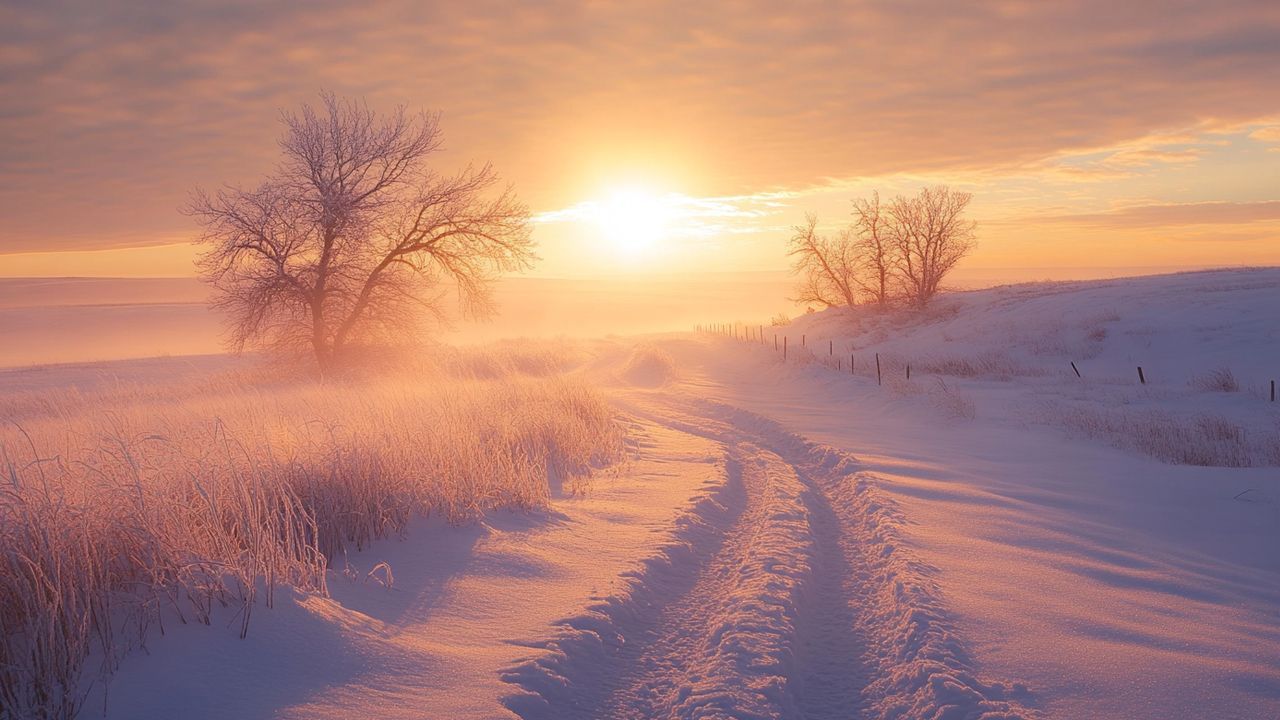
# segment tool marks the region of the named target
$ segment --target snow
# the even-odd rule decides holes
[[[1280,404],[1268,402],[1268,381],[1280,373],[1280,268],[1015,286],[947,295],[924,316],[829,310],[765,331],[764,343],[706,333],[597,340],[578,372],[594,380],[628,421],[636,457],[580,496],[557,496],[547,512],[500,514],[464,528],[419,520],[405,536],[351,555],[349,573],[334,575],[331,598],[288,593],[255,612],[247,639],[238,640],[236,618],[217,616],[211,627],[170,623],[124,662],[106,697],[105,717],[774,718],[1280,718]],[[184,372],[208,372],[212,359],[160,360],[5,372],[0,387],[23,391],[100,381],[109,370],[138,379],[183,363]],[[1192,379],[1228,367],[1241,389],[1219,393]],[[1220,438],[1197,427],[1208,416],[1240,430]],[[771,333],[789,338],[788,361],[772,350]]]
[[[897,363],[914,360],[920,367],[952,359],[968,361],[981,370],[988,360],[987,376],[1050,374],[1075,377],[1069,363],[1074,362],[1087,380],[1134,382],[1138,365],[1143,365],[1148,381],[1181,384],[1204,372],[1228,366],[1245,383],[1260,383],[1280,375],[1280,330],[1274,315],[1280,304],[1280,268],[1224,270],[1099,281],[1022,284],[944,295],[922,314],[833,311],[803,317],[786,331],[794,340],[804,332],[820,352],[831,336],[845,340],[843,350],[857,354],[878,352]]]
[[[229,617],[217,618],[212,626],[167,624],[165,636],[152,635],[148,652],[131,655],[107,689],[105,718],[349,718],[473,718],[510,716],[499,701],[512,691],[498,671],[521,661],[559,619],[606,595],[634,568],[650,546],[663,543],[685,508],[716,489],[723,477],[715,471],[718,455],[711,443],[649,424],[631,428],[638,441],[664,448],[661,457],[638,459],[622,474],[597,478],[587,497],[559,497],[552,511],[525,515],[501,512],[474,526],[452,527],[434,520],[419,521],[402,541],[387,541],[349,557],[355,571],[331,581],[332,598],[307,597],[277,598],[277,607],[255,612],[247,639],[239,640]],[[384,561],[390,566],[394,583],[388,590],[373,569]],[[100,716],[101,695],[85,711],[85,717]]]
[[[1037,706],[1051,717],[1159,718],[1188,716],[1252,718],[1280,716],[1280,472],[1261,458],[1255,467],[1196,467],[1164,463],[1129,446],[1071,433],[1052,418],[1064,399],[1108,413],[1113,406],[1157,408],[1176,417],[1213,410],[1274,446],[1278,412],[1261,390],[1269,372],[1280,375],[1280,340],[1273,314],[1280,305],[1280,270],[1266,269],[987,290],[945,299],[953,308],[904,331],[890,331],[889,321],[819,312],[780,331],[820,351],[813,360],[782,364],[771,348],[718,338],[671,342],[666,347],[680,366],[705,368],[688,391],[778,419],[789,431],[853,452],[909,521],[904,536],[937,575],[940,590],[977,663],[989,675],[1028,686]],[[966,396],[977,408],[972,421],[943,411],[930,392],[938,377],[917,370],[910,384],[898,376],[878,387],[864,363],[854,377],[822,365],[828,338],[859,355],[879,353],[894,375],[932,355],[967,357],[994,352],[1030,369],[997,377],[944,377],[950,394]],[[1085,381],[1059,369],[1072,354],[1053,355],[1042,348],[1065,346],[1079,327],[1066,320],[1104,309],[1118,316],[1084,363]],[[1229,364],[1247,391],[1208,393],[1186,384],[1188,375]],[[1143,387],[1124,368],[1137,361],[1158,369]]]

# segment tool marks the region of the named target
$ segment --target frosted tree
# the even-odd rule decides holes
[[[884,211],[878,191],[873,193],[870,199],[860,199],[853,201],[854,221],[851,234],[855,239],[855,253],[858,259],[858,271],[855,275],[858,285],[868,298],[882,308],[888,304],[892,297],[894,277],[894,265],[893,254],[895,247],[892,224]]]
[[[855,244],[849,231],[845,230],[835,237],[822,236],[817,231],[817,218],[809,214],[804,225],[795,227],[789,246],[789,254],[793,259],[793,269],[800,279],[794,302],[805,304],[816,303],[826,307],[853,306],[857,301],[858,286],[856,277],[860,264]]]
[[[826,307],[851,306],[865,300],[883,307],[892,299],[896,280],[894,254],[899,248],[892,234],[895,228],[877,192],[869,198],[853,201],[853,222],[833,236],[824,236],[817,232],[817,219],[810,214],[805,225],[795,227],[788,251],[793,260],[793,270],[800,279],[796,301],[802,303],[815,303]]]
[[[972,197],[970,193],[955,191],[946,186],[927,187],[914,197],[897,197],[888,207],[887,212],[894,251],[892,255],[896,275],[902,288],[905,299],[914,306],[923,308],[936,296],[945,277],[974,246],[976,224],[964,218],[964,214]]]
[[[488,164],[449,175],[438,174],[427,163],[441,144],[437,115],[410,114],[402,107],[382,116],[361,103],[322,94],[320,105],[282,114],[285,131],[279,143],[283,158],[277,171],[252,190],[229,186],[212,194],[197,189],[185,210],[202,224],[204,250],[197,263],[202,277],[215,288],[214,305],[229,317],[231,346],[238,351],[250,346],[309,352],[326,373],[359,344],[400,337],[415,330],[424,316],[443,316],[448,289],[454,290],[464,312],[482,316],[492,311],[492,282],[500,273],[528,268],[534,260],[528,210]]]

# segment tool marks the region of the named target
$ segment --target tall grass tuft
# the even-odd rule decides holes
[[[1192,377],[1188,384],[1195,389],[1207,392],[1238,392],[1241,388],[1230,368],[1223,367]]]
[[[368,381],[336,386],[302,383],[251,388],[236,385],[199,393],[141,388],[133,395],[115,386],[98,397],[91,391],[8,400],[0,444],[0,717],[73,718],[93,679],[109,676],[122,654],[164,621],[209,623],[216,606],[231,606],[238,614],[240,634],[247,632],[254,608],[273,602],[273,589],[282,585],[325,594],[327,569],[341,554],[403,531],[410,518],[435,514],[460,523],[497,507],[534,508],[548,502],[552,484],[581,482],[593,471],[623,457],[623,438],[609,406],[586,386],[553,374],[554,358],[506,358],[494,363],[454,356],[449,364],[460,370],[412,380]],[[522,363],[538,371],[532,375],[511,370]],[[84,667],[91,656],[100,666]]]

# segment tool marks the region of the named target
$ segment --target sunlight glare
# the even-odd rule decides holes
[[[675,204],[668,198],[638,187],[616,189],[597,205],[595,219],[605,239],[612,243],[620,253],[628,257],[636,257],[652,250],[665,234],[675,214]]]

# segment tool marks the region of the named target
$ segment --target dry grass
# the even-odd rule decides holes
[[[972,420],[976,418],[976,403],[971,395],[947,384],[942,378],[937,377],[928,392],[929,399],[936,410],[945,418],[955,420],[961,419]]]
[[[59,393],[7,399],[0,442],[0,686],[0,717],[73,717],[86,692],[88,672],[109,675],[121,654],[164,617],[208,623],[215,605],[236,607],[243,634],[259,598],[269,607],[274,587],[285,585],[324,594],[329,563],[350,549],[401,532],[412,517],[437,514],[462,522],[495,507],[531,508],[547,503],[552,483],[575,482],[623,456],[623,439],[609,407],[586,386],[551,374],[560,359],[510,353],[494,358],[454,356],[425,376],[324,386],[307,382],[254,388],[231,382],[191,392],[188,385]],[[102,658],[102,667],[82,668],[87,657]]]
[[[916,369],[925,373],[963,378],[975,378],[1001,380],[1009,380],[1015,377],[1036,376],[1044,374],[1043,371],[1017,362],[1005,354],[997,352],[988,352],[979,355],[971,356],[927,356],[916,362]]]
[[[1216,467],[1243,467],[1280,465],[1280,432],[1259,432],[1247,433],[1243,427],[1219,415],[1205,414],[1183,417],[1153,410],[1142,411],[1114,408],[1054,407],[1046,411],[1046,415],[1072,432],[1094,439],[1101,439],[1119,448],[1136,450],[1168,463]]]
[[[1191,378],[1188,385],[1199,390],[1209,392],[1238,392],[1241,388],[1230,368],[1223,367]]]

